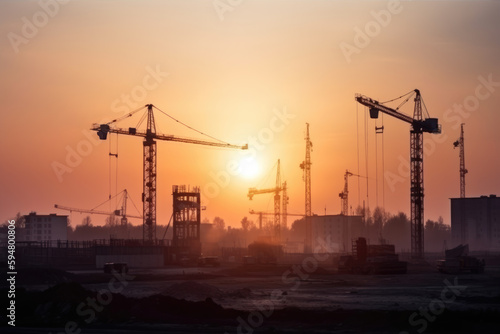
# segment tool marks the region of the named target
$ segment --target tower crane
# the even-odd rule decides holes
[[[220,141],[216,142],[184,138],[171,135],[159,134],[156,130],[153,108],[173,119],[172,117],[151,104],[147,104],[147,113],[143,115],[142,120],[147,116],[147,127],[146,131],[141,131],[131,127],[127,129],[123,128],[112,128],[111,125],[131,116],[144,108],[138,109],[118,119],[116,119],[104,124],[94,124],[90,130],[97,131],[100,140],[107,140],[107,133],[112,133],[142,137],[144,138],[143,145],[143,191],[142,195],[143,209],[143,242],[151,244],[156,240],[156,203],[157,181],[157,157],[156,140],[172,141],[193,144],[220,147],[242,149],[248,149],[248,145],[241,146],[233,145]],[[174,118],[174,120],[192,129],[188,126]]]
[[[274,237],[277,242],[281,242],[281,229],[280,218],[281,214],[280,209],[280,192],[282,192],[283,198],[283,218],[284,226],[286,226],[286,216],[288,200],[287,191],[287,187],[286,182],[281,183],[280,172],[280,160],[278,159],[277,165],[276,186],[273,188],[261,189],[253,188],[249,188],[248,195],[247,195],[251,201],[254,195],[263,194],[274,193]]]
[[[348,215],[349,208],[348,203],[348,177],[351,176],[363,177],[363,176],[351,173],[347,169],[344,175],[344,182],[345,180],[343,192],[339,193],[339,197],[341,198],[341,214],[344,215]]]
[[[98,207],[104,204],[115,197],[123,193],[122,204],[121,208],[117,209],[112,212],[108,212],[99,210],[91,209],[89,210],[85,209],[81,209],[70,207],[55,204],[54,207],[61,210],[72,211],[82,213],[106,215],[110,216],[113,215],[122,217],[120,221],[121,226],[126,226],[128,222],[128,218],[143,218],[142,216],[128,215],[126,214],[127,207],[128,192],[125,188],[123,191],[116,195],[112,198],[99,205]]]
[[[464,140],[464,123],[462,123],[461,126],[460,138],[453,143],[454,148],[459,147],[460,151],[459,155],[460,161],[460,198],[465,198],[465,175],[469,172],[465,167],[465,163]],[[466,244],[468,239],[467,234],[468,229],[466,220],[464,218],[465,212],[465,208],[464,206],[465,204],[462,200],[460,203],[460,209],[461,213],[460,216],[461,224],[460,222],[461,229],[460,234],[461,232],[461,243]]]
[[[442,132],[437,118],[423,118],[422,111],[422,99],[419,89],[415,90],[390,101],[383,103],[391,102],[400,98],[407,97],[396,109],[385,106],[380,102],[359,94],[355,95],[355,100],[359,103],[368,107],[370,114],[370,118],[378,118],[379,111],[410,124],[410,167],[411,187],[410,191],[411,203],[411,254],[413,259],[423,259],[424,255],[424,232],[423,228],[424,210],[424,204],[423,200],[424,196],[423,177],[423,132],[437,134]],[[413,95],[415,94],[414,102],[415,102],[413,118],[397,110],[408,101]]]
[[[311,159],[312,143],[310,139],[309,132],[309,123],[306,123],[306,152],[305,159],[300,165],[300,167],[303,171],[303,179],[305,182],[305,215],[306,231],[304,251],[306,253],[312,252],[312,223],[311,219],[312,213],[311,190]]]
[[[460,161],[460,198],[465,198],[465,176],[468,172],[468,171],[465,167],[465,162],[464,141],[464,123],[461,124],[461,130],[460,137],[457,141],[453,142],[454,148],[459,147],[460,151],[459,155]]]

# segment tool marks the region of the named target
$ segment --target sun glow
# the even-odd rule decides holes
[[[259,174],[261,170],[259,165],[255,160],[253,157],[245,157],[247,158],[242,158],[239,163],[238,169],[239,175],[247,179],[251,179],[254,178],[259,175]]]

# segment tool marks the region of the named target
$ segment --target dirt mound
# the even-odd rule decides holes
[[[251,297],[252,293],[251,289],[247,288],[243,288],[235,290],[234,290],[227,293],[227,297],[238,298],[247,298]]]
[[[191,301],[197,301],[204,300],[208,298],[218,298],[223,297],[224,293],[216,287],[212,286],[208,284],[200,283],[192,281],[188,281],[180,283],[176,283],[172,285],[166,289],[160,294],[178,299],[183,299]]]
[[[56,326],[64,326],[69,321],[73,321],[83,327],[89,324],[102,324],[138,322],[166,323],[173,322],[186,323],[197,322],[206,323],[207,319],[225,319],[232,320],[243,312],[232,310],[226,310],[209,298],[196,302],[177,299],[169,296],[155,295],[144,298],[129,298],[119,294],[104,292],[105,296],[95,291],[87,290],[77,283],[62,283],[43,291],[28,291],[23,288],[16,289],[16,325],[33,327]],[[0,293],[6,295],[6,289],[0,289]],[[192,289],[196,289],[192,284]]]

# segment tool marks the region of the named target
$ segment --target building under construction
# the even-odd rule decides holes
[[[452,246],[457,246],[463,244],[468,244],[471,251],[500,251],[500,197],[494,195],[469,198],[451,198],[451,220]]]
[[[172,186],[173,206],[173,228],[172,251],[172,261],[177,262],[185,259],[187,260],[196,261],[201,254],[200,230],[201,204],[200,187],[195,187],[191,188],[188,186]]]

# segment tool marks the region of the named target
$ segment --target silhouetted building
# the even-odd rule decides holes
[[[327,245],[328,248],[334,252],[350,252],[351,248],[352,240],[360,236],[364,236],[364,228],[362,216],[332,215],[319,216],[315,215],[311,217],[312,229],[312,248],[313,252],[322,252],[323,245]]]
[[[21,238],[17,241],[67,241],[67,229],[68,215],[62,215],[51,214],[47,215],[39,215],[32,211],[29,215],[25,215],[25,226],[24,230],[20,235]]]
[[[469,244],[470,251],[500,251],[500,198],[494,195],[471,198],[451,198],[451,230],[453,247],[462,244]]]
[[[190,188],[189,186],[179,185],[172,186],[173,204],[173,235],[172,244],[173,248],[172,252],[176,260],[179,261],[183,258],[196,259],[201,255],[200,226],[201,222],[200,216],[201,214],[201,196],[199,187]]]

